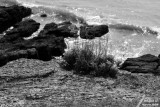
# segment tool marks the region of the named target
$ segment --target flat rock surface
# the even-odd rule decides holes
[[[55,71],[55,67],[58,66],[53,60],[54,60],[54,58],[51,62],[50,60],[50,63],[37,60],[29,59],[23,59],[22,57],[22,59],[9,62],[8,64],[0,68],[0,76],[3,77],[3,76],[6,77],[4,76],[11,77],[16,77],[20,76],[27,77],[36,75],[40,75],[45,74],[52,71],[54,72]]]

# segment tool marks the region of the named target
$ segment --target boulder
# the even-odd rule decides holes
[[[0,9],[0,33],[1,33],[6,30],[10,27],[17,23],[18,22],[20,22],[23,18],[28,16],[32,14],[32,12],[30,8],[22,7],[24,6],[12,5],[14,6],[7,7],[1,6]]]
[[[159,58],[155,56],[150,54],[148,54],[135,58],[129,58],[125,61],[124,62],[121,67],[120,69],[130,71],[128,72],[137,73],[154,73],[156,72],[159,65],[159,60],[160,60]]]
[[[52,23],[45,25],[44,30],[41,31],[39,35],[40,36],[48,36],[53,35],[57,37],[64,37],[62,38],[70,37],[74,37],[74,38],[78,37],[77,32],[78,34],[78,28],[70,22],[64,22],[59,24],[53,23]]]
[[[86,26],[81,26],[80,31],[80,37],[84,39],[94,39],[96,37],[100,37],[109,32],[108,26],[106,25],[84,25]]]

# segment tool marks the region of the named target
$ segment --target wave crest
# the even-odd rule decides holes
[[[157,35],[157,37],[160,33],[160,32],[152,28],[148,27],[143,27],[134,25],[124,24],[119,23],[117,24],[110,24],[109,27],[110,28],[112,29],[123,30],[131,31],[143,34],[146,33],[152,34],[153,35]]]

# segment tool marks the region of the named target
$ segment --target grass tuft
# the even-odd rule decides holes
[[[111,56],[104,55],[106,56],[96,55],[95,55],[93,51],[87,45],[86,47],[82,49],[78,48],[75,48],[65,53],[63,57],[63,62],[62,67],[68,70],[74,70],[76,74],[87,75],[99,76],[108,77],[108,76],[114,78],[115,78],[118,70],[117,69],[115,65],[114,66],[115,60],[114,62],[114,57],[110,55]]]

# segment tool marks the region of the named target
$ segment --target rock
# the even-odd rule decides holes
[[[47,14],[44,13],[39,16],[43,18],[47,17]]]
[[[154,73],[160,75],[160,66],[158,66],[158,67],[155,71]]]
[[[159,64],[159,58],[155,56],[150,54],[148,54],[135,58],[128,58],[122,65],[120,69],[130,71],[128,72],[137,73],[155,73],[155,72],[157,69],[159,65],[158,62]]]
[[[14,6],[7,7],[1,6],[0,9],[0,33],[1,33],[6,30],[10,27],[17,23],[18,21],[19,23],[22,19],[23,18],[28,16],[32,14],[32,12],[30,8],[22,7],[24,6],[12,5]]]
[[[32,19],[28,19],[26,20],[16,24],[15,26],[14,24],[14,29],[11,30],[6,32],[6,34],[3,39],[5,39],[5,41],[13,41],[18,38],[24,39],[23,38],[23,37],[27,37],[31,35],[31,34],[39,29],[40,23],[38,23]]]
[[[156,56],[149,54],[145,54],[147,55],[144,55],[134,59],[132,59],[136,61],[149,62],[158,62],[159,60],[160,59]]]
[[[94,39],[96,37],[100,37],[109,32],[108,26],[106,25],[84,25],[86,26],[82,26],[80,30],[80,37],[84,39]]]
[[[25,48],[35,48],[36,50],[36,52],[38,59],[45,61],[47,61],[52,59],[52,56],[59,56],[63,55],[64,51],[65,47],[66,49],[66,45],[64,39],[65,38],[59,37],[55,37],[54,35],[52,36],[43,37],[39,37],[33,38],[33,39],[29,41],[24,44]]]
[[[2,66],[9,62],[20,58],[37,59],[45,61],[49,61],[50,60],[54,57],[63,55],[65,48],[66,50],[66,45],[64,39],[64,38],[69,37],[77,37],[76,32],[74,32],[71,30],[72,24],[68,22],[66,22],[59,24],[51,23],[46,25],[42,31],[40,32],[38,36],[31,39],[25,40],[24,37],[28,37],[33,33],[39,29],[40,24],[31,19],[28,19],[16,24],[12,30],[6,32],[6,36],[5,34],[0,40],[0,66]]]
[[[41,31],[39,35],[40,36],[46,36],[53,35],[57,37],[64,37],[62,38],[71,37],[78,37],[77,32],[78,34],[78,28],[70,22],[64,22],[59,24],[53,23],[48,24],[43,28],[45,29]]]
[[[27,19],[29,20],[26,20],[16,24],[12,30],[6,32],[6,36],[5,34],[0,40],[0,66],[2,66],[6,64],[7,62],[21,58],[33,57],[33,56],[35,57],[36,52],[33,53],[33,49],[32,48],[30,49],[26,48],[25,44],[28,42],[23,39],[23,37],[27,37],[31,35],[33,33],[39,29],[40,24],[31,19]]]

